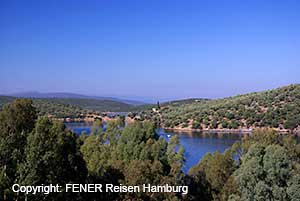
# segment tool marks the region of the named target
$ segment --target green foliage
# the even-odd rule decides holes
[[[207,153],[203,158],[198,164],[190,169],[189,174],[193,181],[193,186],[195,186],[191,188],[195,191],[192,194],[194,195],[194,199],[209,200],[227,200],[228,196],[234,191],[236,187],[234,182],[231,176],[236,168],[232,155],[232,152],[229,150],[223,154],[216,152],[213,154]]]
[[[201,129],[201,124],[197,121],[193,121],[192,126],[193,129]]]
[[[65,126],[60,122],[51,122],[46,116],[38,119],[35,128],[28,137],[28,141],[25,152],[26,157],[25,162],[20,165],[19,170],[19,176],[18,183],[22,185],[33,185],[35,186],[45,184],[58,184],[62,186],[68,183],[80,183],[86,179],[87,172],[84,161],[79,151],[79,148],[76,143],[76,138],[75,134],[65,130]],[[37,199],[57,200],[66,197],[78,199],[82,197],[76,193],[67,195],[63,193],[56,194],[45,195],[41,194],[35,195],[27,195],[27,198],[39,200]]]
[[[0,200],[101,200],[215,200],[219,201],[232,200],[250,200],[257,201],[264,200],[295,201],[300,199],[300,149],[299,138],[292,135],[280,135],[272,129],[256,129],[253,134],[244,136],[241,142],[236,143],[223,153],[216,152],[206,154],[197,165],[190,169],[188,175],[184,175],[182,171],[185,161],[183,148],[180,144],[177,134],[173,136],[168,143],[155,132],[155,124],[149,121],[139,121],[128,125],[124,125],[124,117],[120,117],[108,123],[104,132],[100,120],[95,121],[91,134],[78,136],[66,129],[62,123],[50,121],[47,117],[37,117],[37,113],[31,100],[19,99],[4,107],[0,113]],[[189,194],[185,196],[173,193],[101,193],[97,194],[61,193],[30,195],[12,193],[11,187],[15,182],[24,185],[58,184],[63,185],[69,183],[111,183],[117,185],[140,185],[147,183],[154,185],[189,185]],[[211,119],[209,113],[205,113],[201,117],[197,117],[197,122],[207,126],[216,127],[220,122],[225,125],[223,117]],[[225,124],[232,128],[234,123],[241,125],[235,118]],[[213,106],[213,111],[219,115],[226,113]],[[187,121],[187,116],[181,116],[180,120]],[[285,100],[283,96],[278,94],[280,101]],[[253,117],[255,123],[260,117]],[[234,109],[241,109],[237,104]],[[240,114],[234,113],[236,119]],[[176,125],[178,121],[169,123]],[[242,103],[253,104],[246,101]],[[179,103],[188,105],[190,103]],[[293,108],[289,108],[290,113]],[[264,123],[268,123],[267,119]]]
[[[83,110],[88,110],[104,112],[123,112],[131,110],[134,106],[129,104],[118,101],[108,100],[89,99],[77,98],[54,98],[50,99],[43,99],[46,101],[59,104],[68,105],[79,107],[85,109]]]
[[[36,109],[38,115],[41,116],[47,115],[51,115],[58,118],[62,118],[71,117],[71,118],[80,117],[81,114],[85,114],[89,111],[85,110],[78,106],[69,104],[67,102],[59,101],[58,100],[60,99],[32,99],[33,105]],[[6,104],[11,103],[16,100],[18,99],[14,97],[10,97],[0,96],[0,111]]]
[[[296,201],[300,200],[300,190],[299,192],[300,186],[300,173],[298,173],[292,177],[288,182],[287,192],[288,196],[289,197],[291,201]]]
[[[84,160],[83,160],[79,151],[79,147],[77,143],[77,136],[69,131],[66,131],[64,125],[60,123],[54,123],[44,117],[39,119],[36,123],[37,113],[33,105],[32,101],[27,99],[16,99],[13,103],[6,105],[0,113],[0,200],[21,200],[25,199],[24,194],[13,193],[11,188],[14,183],[18,183],[28,185],[37,185],[49,183],[56,184],[64,184],[68,182],[81,182],[85,181],[85,174],[87,173]],[[63,194],[53,194],[42,198],[49,200],[55,200],[64,198],[72,200],[81,199],[80,195],[67,195]],[[28,195],[26,199],[35,200],[41,200],[40,195],[32,197]]]
[[[136,111],[140,111],[148,109],[152,109],[153,105],[142,105],[136,106],[125,103],[119,101],[107,100],[90,99],[78,98],[32,98],[33,104],[37,109],[39,116],[49,115],[53,115],[54,117],[61,118],[68,118],[66,117],[74,118],[80,118],[82,114],[86,114],[90,112],[119,112]],[[12,102],[18,98],[6,96],[0,96],[0,110],[4,105]]]
[[[11,192],[11,187],[17,178],[18,174],[17,171],[19,164],[24,161],[24,149],[26,145],[28,135],[34,127],[36,119],[36,110],[32,105],[32,101],[25,99],[19,99],[10,104],[11,105],[6,105],[0,113],[0,176],[1,180],[0,185],[0,200],[5,197],[10,199],[14,196]]]
[[[218,152],[213,154],[209,153],[202,158],[197,165],[191,168],[189,172],[190,180],[190,191],[189,198],[196,200],[217,200],[219,201],[232,200],[244,201],[249,200],[258,201],[269,200],[290,201],[299,200],[300,174],[300,164],[299,158],[300,148],[299,139],[293,136],[284,136],[280,135],[275,131],[271,129],[258,129],[251,135],[246,135],[241,142],[237,142],[229,149],[222,154]],[[237,155],[240,160],[233,160]]]
[[[137,122],[129,125],[122,129],[122,121],[117,120],[108,122],[107,128],[104,134],[95,134],[88,136],[81,147],[81,151],[86,162],[90,177],[93,181],[99,178],[108,178],[108,173],[110,180],[116,181],[126,185],[141,185],[145,183],[158,184],[177,184],[183,181],[183,175],[181,168],[184,162],[183,149],[179,147],[178,137],[172,138],[169,144],[155,133],[155,125],[149,122]],[[134,194],[127,194],[122,198],[131,199],[141,199],[146,200],[152,197],[158,196],[157,199],[167,197],[163,194],[158,195],[151,193]],[[112,174],[110,170],[114,170],[116,174]]]
[[[241,200],[289,200],[289,197],[287,191],[288,186],[287,183],[293,177],[292,172],[292,161],[289,157],[287,151],[282,147],[278,145],[270,145],[266,147],[258,144],[253,144],[246,155],[242,159],[242,164],[240,168],[235,172],[235,176],[239,189],[241,193]]]
[[[241,147],[243,154],[240,163],[240,167],[235,171],[233,175],[238,188],[238,192],[232,194],[231,198],[235,198],[239,197],[239,200],[284,200],[295,200],[299,199],[299,194],[295,189],[299,187],[299,171],[300,171],[298,143],[292,136],[279,136],[274,130],[268,129],[262,129],[255,131],[253,135],[244,138]]]
[[[4,200],[11,199],[20,200],[24,199],[35,200],[95,200],[138,199],[177,199],[182,195],[149,193],[133,194],[114,194],[106,193],[98,194],[60,193],[29,195],[11,193],[11,187],[14,182],[23,185],[59,184],[63,186],[68,183],[108,183],[130,185],[128,184],[141,185],[146,181],[152,184],[182,184],[184,175],[181,170],[184,160],[184,150],[179,146],[178,137],[169,144],[155,133],[155,125],[150,122],[137,122],[129,126],[124,126],[124,118],[120,117],[108,123],[106,131],[102,132],[102,121],[95,121],[92,132],[89,136],[84,135],[79,137],[70,131],[60,122],[54,122],[45,117],[41,117],[36,121],[36,112],[31,101],[22,99],[4,107],[0,113],[1,123],[1,138],[0,195]]]
[[[194,128],[198,128],[198,123],[202,123],[206,126],[203,128],[219,128],[219,127],[232,129],[256,127],[268,127],[293,130],[298,128],[300,124],[300,85],[292,85],[264,92],[253,93],[226,98],[221,99],[196,101],[195,99],[170,102],[171,103],[162,104],[161,107],[160,114],[150,113],[149,116],[153,118],[158,115],[161,115],[161,125],[165,127],[173,127],[177,125],[181,125],[187,120],[191,122],[195,122]],[[182,117],[187,117],[187,119],[183,119]],[[201,122],[197,120],[203,120]]]
[[[12,103],[16,98],[15,97],[7,96],[0,96],[0,108],[1,108],[5,105],[9,103]]]
[[[298,115],[293,115],[291,114],[284,123],[284,128],[293,130],[294,129],[298,127],[299,124],[300,126],[300,116],[298,112]]]

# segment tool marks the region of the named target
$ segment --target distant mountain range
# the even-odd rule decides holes
[[[6,96],[18,97],[25,98],[60,98],[67,99],[65,98],[81,99],[86,99],[105,100],[109,100],[113,101],[120,102],[136,106],[145,104],[145,102],[138,101],[112,97],[92,96],[85,95],[73,93],[57,92],[50,93],[30,92],[19,92],[21,93],[16,93],[5,95]]]

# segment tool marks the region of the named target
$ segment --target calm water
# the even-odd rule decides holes
[[[212,153],[216,151],[224,152],[228,148],[235,142],[241,139],[242,135],[241,134],[217,133],[212,133],[192,132],[188,133],[184,132],[177,132],[167,131],[163,129],[158,129],[157,132],[159,135],[168,141],[174,134],[179,136],[180,143],[185,149],[186,166],[182,169],[186,172],[193,166],[196,165],[201,158],[208,152]],[[66,123],[67,127],[72,130],[76,133],[80,134],[84,131],[89,134],[91,130],[91,124],[87,123]]]

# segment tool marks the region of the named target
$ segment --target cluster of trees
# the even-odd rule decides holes
[[[81,150],[88,169],[90,178],[93,182],[100,181],[108,183],[116,183],[120,182],[124,185],[129,185],[133,186],[148,183],[154,185],[162,185],[166,184],[173,185],[182,185],[184,175],[181,170],[184,162],[184,152],[183,148],[179,146],[179,142],[177,137],[172,138],[168,143],[156,134],[154,125],[149,122],[137,122],[122,129],[120,129],[125,123],[119,118],[118,120],[109,122],[105,131],[103,134],[102,129],[92,129],[92,133],[88,136],[81,136],[82,143]],[[119,199],[151,200],[159,200],[181,198],[180,194],[135,193],[118,195]],[[111,195],[98,195],[107,200],[112,199]]]
[[[244,201],[248,200],[259,201],[271,200],[286,201],[293,201],[300,200],[300,148],[299,139],[295,136],[281,136],[276,131],[269,129],[262,129],[255,131],[252,135],[244,137],[241,142],[236,143],[224,153],[217,152],[213,154],[208,153],[205,157],[202,158],[198,164],[190,169],[189,174],[191,176],[192,190],[191,195],[194,200],[215,200]]]
[[[81,108],[81,107],[69,104],[61,103],[50,101],[40,99],[36,99],[32,101],[35,108],[36,106],[39,117],[40,116],[46,116],[50,115],[56,118],[78,118],[82,117],[81,114],[86,114],[87,112],[88,111]]]
[[[213,100],[192,101],[180,102],[176,104],[165,104],[160,111],[160,123],[165,127],[186,127],[190,126],[195,129],[223,129],[233,129],[244,128],[267,127],[294,130],[300,125],[300,85],[291,85],[289,86],[263,92],[246,94],[228,98]],[[149,118],[158,119],[157,114],[148,112]]]
[[[87,172],[84,161],[79,150],[77,140],[77,136],[73,133],[65,129],[64,124],[57,122],[52,122],[46,117],[37,118],[37,112],[35,107],[33,107],[31,100],[23,99],[18,99],[9,105],[6,105],[0,113],[0,200],[20,200],[25,199],[25,194],[12,193],[12,185],[16,183],[23,185],[34,185],[50,184],[77,183],[82,181],[86,178]],[[27,200],[60,200],[67,198],[76,200],[82,196],[75,194],[70,194],[63,193],[59,194],[47,194],[49,195],[39,194],[34,196],[30,195],[26,196]]]
[[[134,123],[126,126],[123,118],[109,122],[104,132],[100,121],[96,121],[90,135],[77,135],[66,129],[62,123],[52,121],[45,117],[38,117],[36,109],[30,100],[20,99],[4,107],[0,114],[0,200],[156,200],[213,200],[217,201],[230,200],[251,200],[255,201],[266,200],[293,201],[300,200],[300,148],[299,139],[291,135],[280,135],[273,130],[266,129],[258,130],[251,135],[245,137],[223,153],[209,153],[204,157],[186,175],[181,171],[184,164],[184,150],[180,145],[177,137],[172,137],[168,143],[156,134],[154,124],[148,121]],[[147,183],[154,185],[189,185],[189,192],[186,196],[179,193],[71,193],[66,192],[34,195],[11,192],[11,188],[14,183],[33,186],[44,184],[58,184],[63,186],[68,183],[108,183],[118,185],[141,185]]]
[[[171,199],[176,200],[182,198],[182,194],[170,193],[126,193],[122,194],[112,193],[57,193],[30,195],[32,194],[13,193],[11,188],[14,183],[33,186],[52,184],[58,184],[63,186],[68,183],[107,183],[129,185],[140,185],[147,183],[154,185],[166,184],[173,185],[183,185],[184,175],[181,170],[184,163],[183,148],[179,146],[179,142],[177,137],[172,138],[169,143],[162,139],[156,134],[154,125],[150,122],[137,122],[131,125],[125,126],[124,118],[109,122],[104,133],[100,121],[96,121],[90,135],[77,135],[66,129],[63,123],[50,121],[47,117],[38,117],[36,109],[33,105],[31,100],[19,99],[8,105],[6,105],[0,113],[0,200],[123,200],[156,200]]]

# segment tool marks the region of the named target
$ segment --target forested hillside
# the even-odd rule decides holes
[[[172,104],[162,105],[159,112],[151,112],[151,116],[161,123],[162,126],[172,128],[214,129],[233,129],[244,128],[265,127],[269,127],[285,129],[296,129],[300,124],[300,85],[290,85],[285,87],[284,87],[262,92],[258,92],[226,98],[213,100],[191,101],[184,104]]]
[[[57,101],[51,101],[51,99],[33,99],[33,104],[36,108],[39,116],[47,115],[51,115],[58,118],[71,117],[79,117],[81,113],[86,113],[87,111],[78,106],[73,105]],[[18,98],[6,96],[0,96],[0,110],[5,105],[13,101]]]
[[[121,102],[110,100],[87,99],[79,98],[32,98],[34,106],[36,107],[39,112],[39,115],[52,115],[59,118],[62,117],[78,117],[80,114],[94,111],[95,112],[117,112],[138,111],[146,108],[142,105],[136,106]],[[0,107],[6,104],[11,102],[16,99],[15,97],[5,96],[0,96]]]
[[[162,106],[182,106],[187,104],[200,103],[204,103],[210,100],[210,99],[195,98],[192,98],[188,99],[178,100],[170,101],[162,103]]]
[[[109,100],[86,99],[79,98],[53,98],[49,99],[42,99],[48,102],[63,104],[76,106],[87,110],[91,110],[103,112],[109,111],[112,112],[122,112],[130,110],[130,109],[135,106],[121,102]]]
[[[83,184],[87,183],[94,184],[113,184],[117,186],[123,185],[132,186],[145,184],[157,185],[161,184],[176,185],[182,185],[184,175],[181,169],[184,162],[183,148],[179,146],[178,137],[173,137],[168,143],[156,134],[154,124],[150,122],[136,122],[121,129],[126,124],[119,118],[108,123],[105,132],[101,129],[101,121],[94,122],[94,128],[89,136],[83,135],[79,136],[66,129],[62,122],[53,121],[45,117],[37,117],[36,108],[32,106],[32,101],[27,99],[19,99],[4,107],[0,114],[0,200],[45,200],[49,201],[64,200],[76,201],[115,200],[179,200],[183,196],[179,193],[128,193],[116,193],[106,192],[90,193],[66,192],[63,187],[62,192],[46,194],[40,193],[35,194],[13,193],[11,187],[14,183],[32,186],[55,184],[64,185],[68,183]]]
[[[45,200],[49,201],[64,200],[68,201],[137,200],[147,200],[152,201],[171,200],[234,201],[247,200],[260,201],[264,200],[295,201],[300,200],[300,148],[299,139],[294,135],[280,135],[272,129],[258,129],[251,135],[246,135],[223,153],[218,152],[208,153],[186,174],[181,170],[185,163],[185,152],[179,141],[179,136],[175,135],[167,142],[155,132],[155,125],[150,121],[136,122],[126,125],[120,117],[108,123],[105,132],[101,128],[101,121],[95,121],[90,135],[77,135],[66,128],[62,122],[54,121],[45,117],[38,117],[31,100],[19,99],[4,107],[0,114],[0,200]],[[140,186],[144,184],[156,186],[178,186],[184,186],[188,189],[185,193],[178,190],[172,192],[154,191],[138,192],[122,191],[122,193],[112,192],[83,193],[66,191],[64,187],[68,184],[112,184],[116,187],[123,186]],[[11,191],[14,184],[33,186],[56,184],[63,186],[60,193],[18,193]]]

